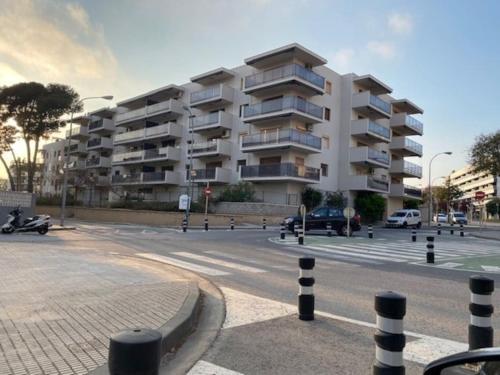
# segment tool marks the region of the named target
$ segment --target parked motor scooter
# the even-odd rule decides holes
[[[4,234],[10,234],[16,232],[25,232],[36,231],[40,234],[43,235],[47,233],[51,224],[49,215],[39,215],[29,218],[22,220],[22,211],[19,205],[17,208],[10,212],[7,218],[7,222],[2,226],[1,231]]]

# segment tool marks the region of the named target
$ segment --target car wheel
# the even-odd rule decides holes
[[[341,228],[337,230],[337,234],[340,236],[347,236],[348,231],[347,230],[347,225],[343,224]],[[349,230],[349,237],[351,237],[353,232],[352,227],[350,227]]]

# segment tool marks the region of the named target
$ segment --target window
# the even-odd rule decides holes
[[[313,210],[313,215],[316,217],[324,217],[328,216],[329,213],[329,209],[327,207],[323,207],[318,209],[317,208],[314,212]]]
[[[239,112],[239,117],[242,118],[244,113],[244,108],[248,106],[248,104],[242,104],[244,105],[240,105]]]
[[[326,177],[328,177],[328,165],[326,164],[321,163],[321,176]]]
[[[238,172],[241,168],[239,167],[244,166],[246,166],[246,160],[242,159],[243,160],[238,160],[237,163],[237,170]]]
[[[328,136],[322,136],[322,148],[325,149],[329,149],[330,147],[330,137]]]
[[[326,107],[324,109],[324,116],[325,120],[329,121],[330,119],[330,109]]]
[[[332,83],[330,81],[326,81],[325,88],[325,92],[330,95],[332,94]]]
[[[305,68],[309,70],[312,70],[312,64],[308,63],[305,63]]]

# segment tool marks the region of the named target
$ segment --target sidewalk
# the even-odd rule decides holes
[[[136,327],[160,328],[176,317],[187,301],[192,299],[194,292],[198,297],[198,288],[172,267],[119,255],[117,245],[107,242],[90,241],[70,230],[61,238],[52,236],[45,237],[15,236],[2,238],[0,245],[0,302],[0,373],[16,375],[59,374],[85,374],[105,364],[107,360],[109,337],[120,330]]]

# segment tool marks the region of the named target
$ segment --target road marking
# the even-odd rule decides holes
[[[464,265],[460,263],[449,262],[445,262],[447,263],[441,263],[443,264],[436,265],[436,267],[447,268],[454,268]]]
[[[342,255],[350,255],[354,257],[358,257],[370,259],[381,260],[396,262],[406,262],[406,260],[401,258],[393,257],[387,258],[389,257],[380,256],[365,254],[358,253],[354,254],[346,254],[344,250],[351,250],[339,246],[329,245],[325,245],[326,249],[322,247],[308,246],[310,248],[317,250],[325,251],[329,253],[334,253]]]
[[[149,234],[157,234],[158,232],[150,230],[143,229],[141,233],[146,235]]]
[[[285,248],[285,249],[298,253],[301,255],[312,255],[321,257],[325,259],[331,260],[332,258],[336,260],[341,260],[349,262],[356,262],[369,264],[378,265],[382,264],[382,262],[373,260],[357,258],[358,257],[346,255],[344,251],[341,256],[339,255],[327,252],[323,250],[306,250],[311,247],[289,247]],[[296,255],[286,255],[292,257],[296,259]]]
[[[218,265],[229,268],[235,269],[241,271],[252,273],[263,273],[267,272],[265,270],[249,266],[239,264],[218,259],[207,257],[208,256],[199,255],[187,252],[173,252],[174,255],[192,259],[212,264]]]
[[[229,254],[220,251],[212,250],[207,250],[209,251],[204,251],[204,253],[215,255],[222,257],[231,259],[236,260],[242,260],[248,263],[258,264],[262,265],[266,265],[262,262],[260,262],[256,260]]]
[[[160,255],[152,253],[137,253],[134,255],[144,258],[157,261],[164,263],[169,264],[176,266],[196,272],[202,273],[211,276],[225,276],[230,275],[230,273],[199,265],[187,262],[173,258]]]
[[[500,267],[496,266],[493,266],[481,265],[481,267],[484,271],[491,272],[500,272]]]
[[[200,360],[195,365],[186,375],[243,375],[242,373],[231,370],[214,364],[206,361]]]

